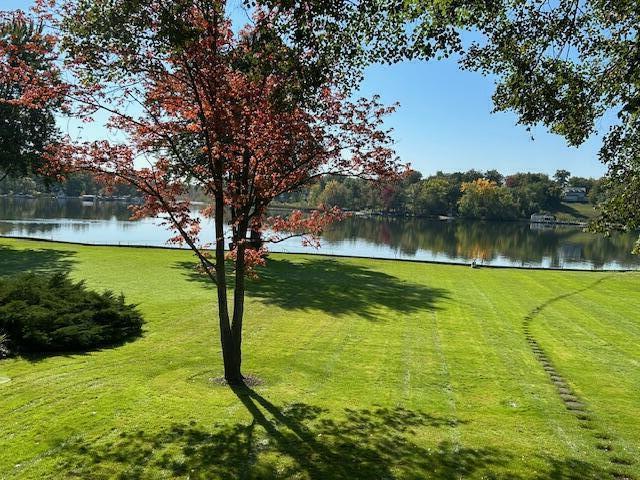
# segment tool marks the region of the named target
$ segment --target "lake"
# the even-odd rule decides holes
[[[295,252],[463,263],[470,263],[475,258],[479,264],[504,266],[592,269],[640,269],[640,258],[630,253],[637,236],[632,234],[618,234],[608,237],[583,232],[580,227],[540,225],[524,223],[453,221],[389,217],[359,217],[355,216],[330,227],[322,237],[322,247],[318,250],[302,247],[299,239],[291,239],[271,247],[274,252]],[[84,202],[78,199],[33,199],[0,197],[0,235],[97,244],[165,246],[170,235],[155,219],[129,220],[130,213],[125,202]],[[205,219],[202,238],[213,238],[213,222]]]

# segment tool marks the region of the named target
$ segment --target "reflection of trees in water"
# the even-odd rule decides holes
[[[113,219],[122,220],[128,220],[131,215],[126,202],[99,202],[95,203],[83,202],[78,199],[65,199],[43,198],[33,199],[2,197],[0,201],[0,219],[11,219],[15,220],[36,218],[43,219],[72,219],[105,220]]]
[[[62,229],[69,230],[76,233],[88,231],[91,227],[91,222],[57,222],[53,221],[48,223],[43,222],[13,223],[4,223],[0,222],[0,233],[5,234],[10,234],[13,236],[35,236],[58,231]]]
[[[89,231],[92,227],[91,222],[100,221],[119,221],[118,229],[127,229],[134,226],[136,222],[127,222],[131,214],[127,203],[121,202],[99,202],[95,203],[85,202],[78,199],[65,199],[43,198],[34,199],[3,197],[0,201],[0,234],[18,236],[45,236],[62,229],[78,233]],[[2,219],[11,220],[17,220],[20,222],[2,222]]]
[[[10,223],[4,223],[0,222],[0,234],[10,234],[14,236],[29,236],[29,235],[46,233],[54,231],[60,228],[60,224],[52,223],[26,223],[22,224]]]
[[[608,237],[583,232],[579,227],[558,226],[544,229],[531,228],[527,223],[470,222],[460,221],[449,222],[423,219],[378,217],[372,218],[353,217],[333,226],[324,234],[325,241],[338,242],[345,240],[364,240],[377,245],[385,245],[404,255],[411,256],[422,250],[438,255],[468,260],[477,259],[488,261],[503,257],[522,265],[539,263],[546,259],[550,260],[551,265],[559,267],[565,262],[589,262],[597,269],[612,261],[624,266],[636,266],[639,259],[630,253],[635,239],[633,235],[615,235]]]
[[[572,263],[587,263],[598,269],[613,262],[623,267],[638,267],[640,259],[630,254],[635,238],[632,234],[620,234],[609,237],[582,232],[579,227],[530,225],[526,223],[513,223],[454,221],[450,222],[424,219],[388,217],[351,217],[327,230],[323,236],[325,244],[343,243],[344,253],[359,254],[348,249],[348,242],[363,240],[375,245],[385,246],[396,253],[408,257],[414,256],[420,251],[429,252],[436,256],[467,261],[478,259],[489,262],[501,257],[512,263],[521,265],[536,264],[546,261],[557,268]],[[0,197],[0,233],[25,236],[40,236],[57,231],[63,228],[75,232],[91,230],[92,225],[81,220],[118,222],[116,229],[121,231],[120,235],[126,235],[123,230],[134,230],[140,226],[137,222],[127,222],[131,215],[125,202],[99,202],[95,204],[85,203],[77,199],[62,200],[50,199],[25,199]],[[43,219],[58,219],[77,220],[78,222],[56,222],[2,223],[2,219],[20,220]],[[157,243],[162,244],[166,238],[165,230],[158,226],[159,235]]]

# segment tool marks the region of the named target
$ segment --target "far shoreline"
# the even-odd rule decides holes
[[[345,209],[344,212],[353,216],[367,218],[409,218],[444,221],[465,221],[488,222],[511,223],[526,223],[534,225],[565,226],[586,227],[589,222],[574,220],[534,221],[529,218],[518,218],[510,220],[485,218],[486,219],[441,215],[420,215],[405,213],[377,211],[355,210],[351,210]],[[87,195],[86,197],[94,197],[88,200],[84,198],[85,196],[58,196],[40,193],[42,194],[0,194],[0,198],[24,199],[29,200],[46,199],[66,201],[67,200],[78,200],[89,203],[108,202],[130,203],[132,205],[137,205],[142,202],[142,198],[138,197],[114,197],[95,195]],[[301,206],[286,204],[274,203],[268,209],[287,211],[299,210],[305,212],[313,211],[314,207]],[[197,205],[207,205],[207,202],[193,200],[190,204]]]

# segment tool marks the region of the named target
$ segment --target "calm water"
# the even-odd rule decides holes
[[[601,269],[640,269],[640,257],[629,254],[636,237],[630,234],[607,237],[582,232],[579,227],[530,225],[526,223],[512,223],[448,221],[401,218],[371,218],[353,217],[331,227],[324,235],[319,253],[399,259],[410,259],[467,263],[475,259],[484,264],[497,265],[561,268]],[[153,219],[129,221],[129,212],[126,204],[115,202],[86,203],[79,200],[21,199],[0,197],[0,235],[18,236],[87,243],[163,246],[170,234]],[[314,249],[302,247],[298,239],[292,239],[272,247],[271,251],[317,253]],[[213,236],[213,224],[207,220],[202,238]]]

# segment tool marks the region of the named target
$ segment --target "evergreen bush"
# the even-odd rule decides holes
[[[8,347],[13,353],[41,353],[59,351],[79,351],[118,343],[140,334],[143,320],[135,305],[126,304],[123,295],[117,296],[111,292],[99,293],[87,289],[83,281],[75,283],[62,273],[49,276],[26,274],[0,280],[0,331],[6,335]]]

